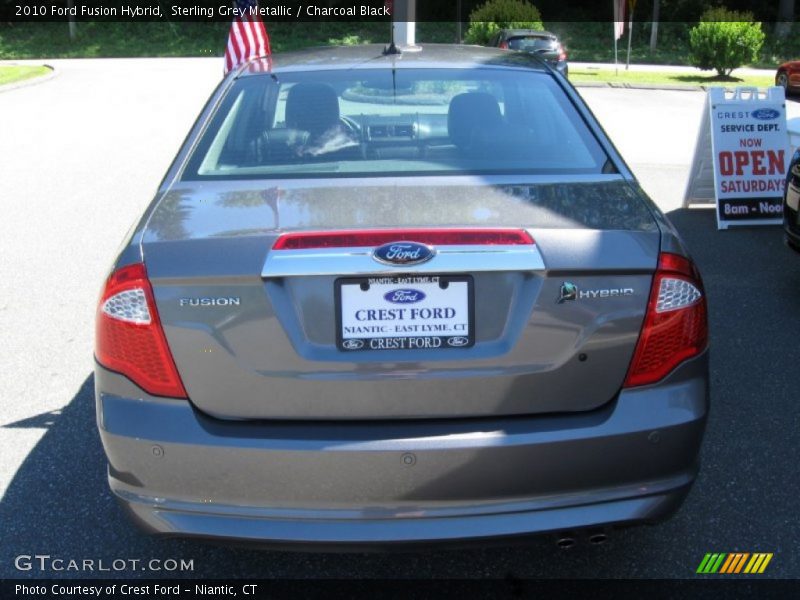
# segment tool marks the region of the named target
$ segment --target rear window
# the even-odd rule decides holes
[[[553,50],[557,47],[557,43],[553,38],[549,38],[537,36],[522,36],[508,39],[508,49],[530,52]]]
[[[486,68],[482,69],[442,69],[352,70],[286,73],[245,77],[235,81],[198,142],[182,178],[186,179],[245,178],[282,178],[531,173],[601,173],[608,158],[566,95],[548,74]]]

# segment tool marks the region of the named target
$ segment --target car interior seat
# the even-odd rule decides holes
[[[286,102],[286,129],[307,133],[308,137],[299,154],[332,158],[349,157],[359,145],[358,141],[344,125],[341,119],[339,101],[336,91],[330,85],[318,83],[298,83],[289,90]]]
[[[299,83],[290,88],[287,97],[285,111],[287,128],[309,132],[310,141],[317,139],[332,129],[340,126],[340,110],[338,97],[334,89],[328,85],[317,83]]]
[[[337,159],[350,156],[358,147],[358,143],[342,124],[338,97],[335,90],[329,85],[318,83],[297,83],[290,88],[287,95],[285,109],[285,127],[266,129],[258,139],[254,154],[256,163],[263,164],[274,162],[295,162],[302,158],[316,157]]]
[[[470,157],[483,156],[495,151],[507,129],[505,121],[501,113],[499,103],[493,95],[485,92],[468,92],[454,96],[450,101],[448,113],[448,131],[451,142],[465,155]]]

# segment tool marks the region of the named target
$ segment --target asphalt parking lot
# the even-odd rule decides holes
[[[585,89],[581,91],[646,188],[678,227],[703,273],[709,298],[712,359],[712,411],[702,453],[702,472],[685,505],[673,519],[661,525],[617,531],[603,547],[584,544],[563,552],[546,536],[520,546],[385,554],[315,554],[222,547],[191,541],[150,539],[133,528],[107,491],[104,457],[95,426],[91,351],[96,296],[115,249],[152,194],[190,124],[221,74],[219,59],[165,59],[56,62],[60,75],[46,83],[0,93],[0,327],[4,343],[0,384],[0,577],[39,577],[55,574],[16,570],[13,559],[20,554],[45,554],[70,560],[164,559],[193,560],[193,572],[124,571],[102,575],[229,577],[431,577],[628,577],[691,578],[705,552],[774,552],[766,577],[800,577],[797,471],[800,435],[797,372],[800,355],[800,256],[785,247],[778,227],[749,228],[717,232],[713,210],[679,208],[705,95],[698,92],[607,89]],[[98,573],[61,572],[54,575],[92,577]],[[791,102],[790,116],[800,115],[800,103]]]

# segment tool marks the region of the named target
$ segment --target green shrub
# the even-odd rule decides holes
[[[734,69],[757,60],[766,35],[761,28],[761,23],[753,22],[753,13],[730,11],[724,8],[713,8],[703,13],[700,23],[690,31],[690,63],[702,70],[715,69],[721,77],[729,76]]]
[[[523,0],[489,0],[484,4],[478,7],[470,14],[470,24],[465,35],[465,42],[475,44],[487,44],[494,33],[501,29],[526,29],[543,30],[544,28],[539,11],[535,6]]]

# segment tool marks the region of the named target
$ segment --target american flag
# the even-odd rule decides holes
[[[623,36],[624,28],[626,2],[625,0],[613,0],[614,28],[615,41]]]
[[[271,52],[268,35],[261,19],[257,14],[250,14],[251,9],[257,8],[257,0],[236,0],[237,15],[232,22],[225,54],[225,74],[253,58],[270,56]]]

